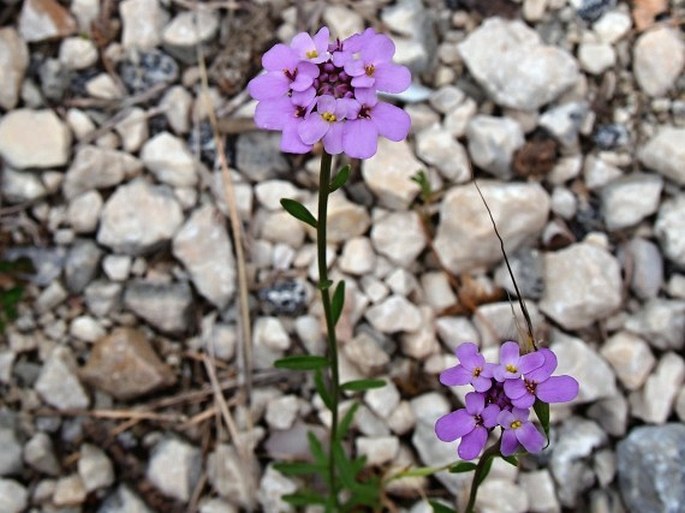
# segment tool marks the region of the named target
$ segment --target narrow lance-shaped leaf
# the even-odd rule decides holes
[[[474,470],[478,467],[475,463],[466,461],[460,461],[454,465],[449,468],[449,473],[462,473],[469,472]]]
[[[282,495],[282,500],[294,506],[321,505],[326,504],[327,500],[323,495],[310,491],[301,491],[292,494]]]
[[[347,434],[354,418],[354,416],[360,404],[355,401],[352,405],[347,411],[341,420],[338,429],[337,435],[339,440],[342,440]]]
[[[488,458],[487,459],[482,468],[480,473],[477,477],[475,485],[480,486],[490,472],[494,459],[493,455],[489,455],[484,457]]]
[[[550,411],[549,408],[549,404],[542,401],[536,398],[534,405],[534,410],[541,424],[546,436],[549,444]]]
[[[328,466],[328,458],[319,439],[318,439],[314,433],[308,432],[307,436],[310,453],[311,453],[315,463],[318,465],[326,467]]]
[[[455,510],[443,504],[436,501],[429,501],[429,503],[433,509],[433,513],[457,513]]]
[[[352,392],[356,392],[379,388],[385,386],[386,382],[381,379],[361,379],[347,382],[341,385],[341,389],[345,391]]]
[[[299,355],[295,356],[290,356],[274,361],[274,368],[305,371],[321,369],[327,367],[330,363],[324,356],[305,355]]]
[[[336,325],[341,316],[343,309],[344,305],[345,293],[345,281],[340,281],[337,285],[334,291],[331,301],[331,307],[333,320],[333,324]]]
[[[282,474],[288,476],[292,476],[312,474],[319,474],[324,472],[325,468],[322,466],[306,462],[278,462],[273,464],[273,468]]]
[[[280,202],[284,209],[294,217],[316,229],[317,227],[317,220],[305,206],[296,200],[286,198],[282,198]]]
[[[316,389],[325,405],[331,411],[333,407],[333,400],[331,394],[326,385],[324,381],[323,372],[319,369],[315,370],[314,380]]]
[[[509,456],[501,456],[503,460],[512,465],[513,466],[518,467],[518,460],[516,456],[515,455],[511,455]]]
[[[335,176],[330,183],[329,188],[329,193],[331,193],[345,185],[345,184],[349,178],[350,172],[350,165],[346,165],[341,168]]]

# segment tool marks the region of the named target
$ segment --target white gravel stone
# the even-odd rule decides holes
[[[606,318],[620,307],[622,300],[622,284],[619,265],[616,259],[604,249],[591,243],[584,242],[575,244],[562,250],[545,254],[545,291],[539,306],[543,312],[567,329],[575,329],[585,327],[600,319]]]
[[[466,98],[460,105],[445,115],[443,124],[443,128],[449,132],[453,137],[458,138],[463,137],[466,133],[467,128],[470,122],[476,114],[478,110],[478,104],[471,98]]]
[[[200,449],[176,438],[165,438],[154,447],[146,472],[146,476],[155,487],[165,495],[185,503],[189,501],[201,472],[202,462],[202,454]]]
[[[13,27],[5,27],[0,30],[0,68],[3,72],[0,76],[0,106],[8,111],[14,108],[18,101],[22,83],[29,61],[28,47]]]
[[[632,21],[628,13],[617,10],[613,10],[602,15],[598,21],[593,24],[593,31],[599,38],[603,42],[611,44],[615,43],[625,36],[630,30],[632,25]]]
[[[76,28],[76,23],[68,11],[59,3],[55,0],[27,0],[23,2],[21,13],[19,16],[19,31],[22,37],[27,43],[43,41],[67,36],[75,32]]]
[[[539,119],[539,125],[547,130],[566,148],[575,149],[578,144],[578,135],[588,114],[588,104],[583,101],[565,103],[548,109]]]
[[[58,478],[56,483],[52,499],[52,502],[57,506],[77,506],[85,501],[87,494],[82,481],[78,474],[72,474]]]
[[[98,51],[94,44],[91,40],[80,37],[71,37],[63,40],[60,46],[59,55],[59,61],[66,69],[73,70],[79,70],[90,67],[96,63],[98,58]]]
[[[475,165],[497,177],[508,178],[512,176],[511,165],[514,152],[524,144],[524,136],[520,125],[512,119],[492,116],[479,115],[471,119],[467,127],[466,134],[468,141],[468,152]]]
[[[640,173],[634,173],[619,178],[610,182],[602,188],[601,194],[602,206],[602,213],[608,230],[617,230],[633,226],[657,211],[663,187],[663,179],[656,175]]]
[[[103,72],[97,75],[93,78],[87,81],[85,87],[86,91],[91,97],[108,100],[115,100],[123,98],[125,93],[117,82],[108,74]],[[111,134],[105,134],[98,142],[104,141],[107,136],[111,137]],[[116,143],[106,145],[112,148]]]
[[[257,493],[257,499],[265,512],[280,513],[289,513],[294,511],[291,505],[282,500],[283,495],[291,494],[297,492],[298,484],[293,480],[286,477],[269,465],[264,473],[260,481]],[[212,513],[233,513],[234,509],[226,510],[217,510]]]
[[[363,275],[372,271],[374,267],[376,259],[372,244],[369,238],[365,237],[353,237],[345,242],[340,259],[338,261],[338,265],[343,272],[356,275]]]
[[[78,141],[82,140],[95,130],[95,125],[92,119],[83,111],[75,108],[71,108],[67,112],[65,119],[72,131]]]
[[[578,382],[582,384],[577,398],[569,404],[582,404],[596,401],[601,398],[609,398],[615,396],[618,391],[616,386],[614,373],[609,365],[592,349],[580,339],[566,335],[559,331],[554,331],[552,338],[553,343],[550,347],[557,356],[559,365],[555,372],[555,375],[567,374],[575,377]]]
[[[115,281],[125,281],[129,276],[132,265],[132,258],[127,255],[110,255],[105,256],[102,262],[103,269],[110,280]]]
[[[146,142],[141,151],[141,158],[144,164],[161,182],[178,187],[187,187],[195,185],[198,179],[195,169],[194,160],[184,141],[167,132],[162,132]]]
[[[270,210],[282,210],[280,200],[284,198],[292,199],[302,201],[306,199],[307,194],[293,185],[290,181],[284,180],[273,179],[261,182],[255,185],[254,190],[255,196],[260,205]]]
[[[391,380],[384,378],[386,382],[385,386],[379,388],[368,390],[364,395],[364,399],[369,408],[381,418],[387,418],[398,405],[401,399],[400,394],[396,386]]]
[[[76,364],[73,357],[67,348],[56,347],[50,354],[44,364],[35,385],[35,389],[46,403],[60,410],[77,409],[83,409],[89,406],[90,400],[78,378]]]
[[[483,347],[489,347],[498,346],[502,343],[509,340],[519,340],[521,336],[520,329],[526,330],[526,321],[518,305],[514,306],[513,313],[511,302],[497,302],[478,306],[472,322],[480,334],[479,338]],[[543,333],[545,329],[545,320],[534,302],[525,300],[525,303],[531,318],[534,334]]]
[[[601,425],[605,432],[613,436],[622,437],[626,434],[628,422],[628,402],[622,393],[618,393],[611,397],[599,400],[593,403],[587,411],[587,416],[593,419]]]
[[[370,224],[370,218],[366,209],[350,201],[340,192],[329,197],[327,224],[327,241],[334,243],[343,242],[353,237],[360,236],[366,232]]]
[[[511,482],[499,479],[487,479],[479,488],[479,493],[476,499],[476,506],[481,513],[525,513],[529,506],[528,497],[525,491],[519,486]]]
[[[123,149],[127,152],[137,152],[148,138],[148,126],[146,113],[143,109],[136,107],[132,107],[128,112],[124,118],[115,125],[115,129],[121,140]]]
[[[226,444],[220,444],[209,456],[207,464],[207,472],[209,481],[217,493],[231,502],[244,506],[252,503],[254,492],[252,480],[252,476],[244,467],[234,447]]]
[[[443,87],[431,94],[429,101],[432,107],[439,112],[443,114],[446,114],[459,106],[466,97],[465,93],[460,89],[452,85],[443,86]]]
[[[433,126],[419,132],[416,136],[416,145],[418,157],[427,163],[436,167],[444,178],[456,183],[462,183],[471,179],[471,171],[465,149],[450,133],[437,126]]]
[[[97,513],[152,513],[143,500],[129,489],[126,485],[119,485],[115,492],[108,496]]]
[[[80,449],[80,457],[78,463],[78,472],[86,491],[89,493],[102,488],[106,488],[113,484],[115,479],[114,469],[112,463],[103,450],[91,444],[83,444]]]
[[[633,48],[633,73],[640,88],[650,96],[662,96],[673,87],[685,64],[685,45],[677,31],[665,25],[660,25],[642,34],[637,40]]]
[[[204,499],[199,506],[199,513],[237,513],[238,510],[231,503],[219,498],[212,498],[208,499]],[[295,487],[292,491],[288,490],[279,491],[279,499],[282,494],[292,493],[297,490]],[[265,476],[269,472],[268,468]],[[289,507],[285,502],[284,504]]]
[[[685,344],[685,301],[679,300],[670,300],[662,298],[653,298],[646,302],[643,307],[626,321],[625,328],[645,338],[652,346],[662,350],[674,349],[679,351]]]
[[[377,466],[385,464],[394,459],[399,449],[399,439],[395,436],[371,437],[360,436],[355,439],[356,450],[358,455],[366,456],[367,460],[367,466]]]
[[[256,319],[254,327],[254,337],[255,345],[262,345],[274,350],[283,351],[289,349],[291,342],[289,336],[280,320],[276,317],[265,316]]]
[[[77,339],[89,342],[94,342],[105,335],[105,331],[98,321],[91,317],[86,315],[82,315],[73,319],[70,324],[69,330],[69,334]]]
[[[441,317],[437,319],[436,324],[437,332],[443,344],[453,351],[463,342],[471,342],[479,344],[480,340],[479,334],[472,322],[467,317],[452,316],[447,317]]]
[[[454,292],[451,285],[447,273],[440,271],[434,271],[422,274],[420,278],[421,286],[426,303],[432,307],[437,313],[458,303],[457,297]]]
[[[403,267],[409,266],[424,249],[426,243],[424,231],[417,213],[411,211],[407,212],[392,212],[375,220],[371,232],[371,241],[377,252],[388,257],[394,263]]]
[[[362,175],[367,186],[378,198],[381,205],[388,208],[400,210],[405,210],[413,200],[419,191],[418,185],[410,179],[424,166],[415,157],[407,141],[393,142],[381,138],[378,142],[378,149],[376,154],[370,158],[362,161]]]
[[[12,166],[17,169],[30,168],[47,168],[65,165],[69,159],[71,140],[71,133],[67,125],[62,122],[52,110],[43,110],[17,109],[10,112],[0,118],[0,155]]]
[[[149,50],[160,44],[162,40],[163,30],[168,21],[169,15],[163,8],[158,0],[124,0],[119,5],[119,12],[123,26],[121,43],[125,49]]]
[[[358,12],[343,5],[327,5],[323,13],[323,20],[326,26],[330,28],[332,37],[337,37],[342,40],[354,34],[363,32],[364,28],[364,21],[362,17]]]
[[[583,173],[586,186],[592,190],[599,189],[614,180],[620,178],[623,174],[621,169],[611,164],[600,158],[591,155],[586,158],[583,168]]]
[[[377,370],[382,368],[390,362],[390,357],[386,351],[384,351],[380,343],[371,335],[361,330],[354,338],[342,346],[342,350],[349,360],[352,363],[362,371],[365,375],[370,376]]]
[[[551,197],[551,209],[556,214],[567,220],[571,219],[574,217],[577,210],[577,199],[573,192],[564,187],[557,186],[553,190]]]
[[[675,405],[675,409],[679,419],[682,421],[685,421],[685,386],[682,386],[677,396]]]
[[[657,218],[654,229],[664,254],[669,259],[681,266],[685,266],[685,230],[683,230],[683,219],[685,219],[685,194],[681,194],[673,198],[662,203]]]
[[[38,471],[52,476],[56,476],[60,474],[60,466],[54,451],[54,447],[51,439],[46,433],[38,432],[28,441],[24,447],[23,458],[26,463]]]
[[[48,194],[48,191],[41,179],[39,174],[28,171],[18,171],[8,166],[5,166],[2,175],[2,180],[0,185],[3,197],[10,203],[21,203],[27,201],[34,201]]]
[[[516,109],[533,111],[553,100],[577,82],[579,75],[575,59],[565,51],[557,47],[543,45],[539,35],[521,21],[510,21],[497,17],[487,19],[462,42],[458,47],[466,65],[471,73],[478,82],[498,104]]]
[[[4,513],[22,513],[28,505],[28,497],[29,495],[27,489],[16,481],[9,479],[0,479],[0,510]]]
[[[180,206],[169,189],[163,186],[152,186],[143,179],[137,179],[119,187],[107,201],[101,215],[101,221],[96,241],[120,253],[136,255],[146,252],[171,239],[183,222],[183,216]]]
[[[2,451],[0,454],[0,476],[2,476],[21,473],[22,468],[22,447],[17,438],[14,429],[10,428],[0,428],[0,448]]]
[[[287,395],[270,400],[267,404],[265,419],[269,426],[274,429],[286,430],[291,428],[297,417],[299,410],[299,400],[297,396],[293,395]]]
[[[685,128],[680,128],[664,125],[659,127],[655,136],[650,139],[647,143],[638,150],[638,158],[645,166],[656,171],[680,185],[685,185],[685,149],[682,142],[685,138]]]
[[[367,309],[364,315],[374,328],[384,333],[394,333],[400,331],[412,332],[418,330],[421,325],[421,314],[419,309],[405,298],[399,295],[391,295],[391,296]]]
[[[580,44],[578,48],[578,58],[582,69],[594,75],[600,75],[616,64],[616,54],[611,44],[604,42],[586,42]]]
[[[416,424],[416,418],[413,409],[408,401],[402,400],[394,410],[390,414],[387,418],[386,421],[392,432],[400,436],[410,432]]]
[[[180,260],[188,270],[192,280],[199,292],[214,305],[221,309],[227,306],[235,293],[236,271],[236,266],[231,242],[228,236],[223,216],[213,206],[204,206],[194,212],[175,236],[173,240],[172,249],[174,256]]]
[[[645,382],[656,362],[655,358],[646,342],[639,337],[629,332],[622,331],[609,338],[602,346],[600,353],[613,367],[617,376],[626,389],[631,390],[639,389]]]
[[[424,360],[441,350],[435,333],[434,314],[432,309],[426,305],[422,305],[418,308],[421,315],[421,321],[419,329],[401,336],[401,347],[403,354],[418,360]]]
[[[672,413],[676,396],[680,390],[685,379],[685,363],[682,357],[671,351],[662,356],[654,372],[649,377],[642,390],[634,392],[629,398],[632,415],[648,423],[657,424],[664,424]]]
[[[103,205],[103,200],[101,195],[95,190],[91,190],[76,197],[69,202],[67,213],[67,221],[75,233],[91,233],[96,230]]]
[[[93,146],[83,146],[77,150],[75,157],[71,163],[62,185],[62,191],[67,199],[72,199],[85,192],[95,189],[105,188],[120,184],[126,178],[130,178],[142,171],[142,165],[140,161],[127,153]]]
[[[519,484],[523,489],[528,497],[529,509],[530,513],[560,513],[561,509],[556,494],[554,481],[548,470],[544,469],[538,471],[526,472],[521,472],[518,477]]]
[[[444,197],[440,207],[440,221],[434,243],[435,249],[442,263],[452,272],[457,274],[481,266],[488,266],[499,262],[502,258],[499,245],[486,209],[476,189],[472,184],[452,187]],[[544,228],[548,216],[550,205],[550,198],[539,184],[507,183],[480,181],[479,186],[491,210],[499,231],[505,242],[508,251],[512,252],[524,244],[537,238]]]
[[[186,134],[190,129],[190,112],[193,100],[192,96],[183,86],[174,86],[167,91],[160,102],[160,108],[164,109],[164,112],[171,128],[176,134]]]
[[[285,244],[294,249],[300,248],[305,240],[306,234],[304,224],[282,209],[281,211],[266,212],[260,228],[259,235],[263,240],[276,244]]]
[[[163,43],[172,47],[191,48],[195,51],[195,45],[210,41],[217,33],[219,26],[219,19],[218,12],[212,9],[208,9],[199,4],[196,9],[182,12],[176,15],[172,21],[165,27],[162,36]]]
[[[624,246],[625,252],[623,259],[625,260],[624,267],[630,270],[630,285],[631,289],[636,296],[642,299],[652,298],[657,296],[664,282],[664,269],[663,260],[658,246],[654,243],[646,239],[637,237],[632,239]],[[675,296],[672,292],[670,296]]]

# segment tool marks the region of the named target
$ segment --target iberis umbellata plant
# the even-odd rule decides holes
[[[359,511],[365,508],[381,511],[380,477],[376,476],[361,477],[365,458],[350,456],[343,442],[357,408],[358,402],[339,420],[338,411],[342,392],[355,393],[385,385],[382,380],[362,380],[340,383],[335,326],[342,313],[345,289],[343,280],[335,285],[328,277],[326,263],[326,228],[328,196],[347,182],[350,166],[343,167],[331,178],[332,156],[341,154],[360,159],[370,158],[376,153],[378,136],[398,142],[406,137],[410,128],[410,118],[404,110],[378,98],[378,92],[399,93],[410,87],[411,77],[408,68],[391,62],[396,48],[390,38],[370,28],[343,40],[330,41],[328,28],[323,27],[313,36],[306,33],[298,33],[289,44],[276,44],[263,55],[262,62],[265,72],[248,82],[248,92],[258,101],[254,120],[259,128],[281,132],[281,151],[304,155],[320,143],[323,148],[319,179],[317,217],[300,203],[291,199],[282,199],[281,204],[293,216],[316,229],[317,258],[320,290],[326,324],[327,356],[301,355],[275,361],[275,367],[313,372],[317,392],[331,413],[331,424],[327,447],[310,432],[308,439],[313,462],[282,462],[275,467],[286,475],[308,475],[321,479],[326,490],[307,488],[282,498],[295,506],[320,505],[328,512]]]

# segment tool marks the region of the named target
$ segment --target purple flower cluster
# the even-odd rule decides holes
[[[500,364],[487,363],[474,343],[463,343],[455,350],[460,364],[441,372],[440,383],[450,386],[471,384],[476,389],[465,396],[465,408],[450,413],[438,419],[435,425],[435,431],[439,439],[446,442],[451,442],[461,438],[458,453],[460,458],[467,460],[477,457],[484,448],[489,432],[499,425],[503,429],[500,450],[504,456],[513,455],[521,446],[529,453],[539,453],[545,445],[545,436],[529,421],[530,409],[537,399],[545,403],[566,402],[578,396],[579,384],[572,376],[550,376],[557,366],[557,358],[551,350],[544,348],[521,356],[518,343],[511,341],[504,343],[500,349]]]
[[[341,41],[329,42],[329,29],[323,26],[313,37],[306,33],[298,33],[289,45],[277,44],[263,55],[262,64],[266,72],[252,79],[248,85],[249,94],[259,102],[255,114],[255,121],[258,127],[269,130],[282,131],[281,148],[286,153],[308,153],[317,141],[322,141],[325,151],[331,154],[344,153],[353,158],[368,158],[375,154],[379,135],[394,141],[402,140],[407,136],[410,126],[410,118],[402,109],[378,100],[376,92],[399,93],[410,87],[411,75],[407,68],[391,62],[395,49],[393,42],[385,35],[379,34],[370,28]]]

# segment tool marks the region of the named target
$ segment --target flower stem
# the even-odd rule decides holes
[[[317,259],[319,275],[319,285],[326,324],[328,351],[328,356],[330,363],[331,422],[328,465],[329,478],[334,510],[338,511],[337,482],[336,467],[334,447],[337,439],[338,421],[338,407],[340,392],[337,343],[335,331],[335,324],[332,312],[330,292],[330,284],[327,271],[326,252],[327,207],[331,174],[332,156],[324,151],[321,159],[318,202],[317,241]]]
[[[490,467],[489,463],[491,459],[495,457],[499,454],[501,441],[499,440],[495,444],[486,449],[480,459],[475,469],[469,496],[469,500],[464,513],[474,513],[475,503],[478,489],[482,481],[489,471]]]

